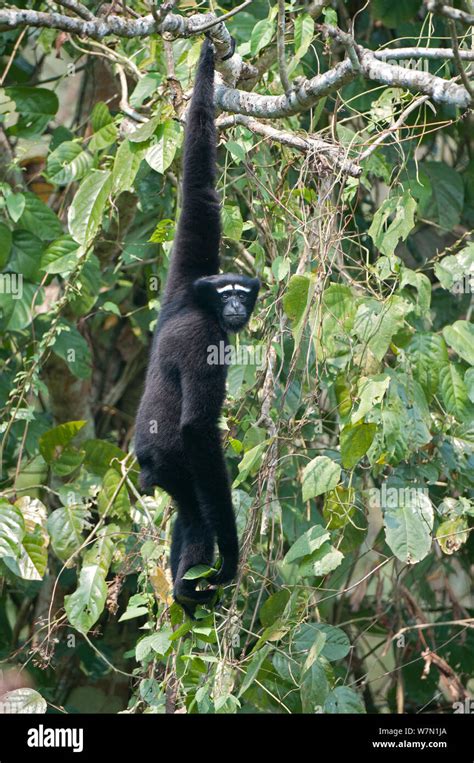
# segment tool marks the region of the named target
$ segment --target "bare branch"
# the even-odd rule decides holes
[[[70,10],[83,19],[87,21],[91,21],[97,19],[92,12],[80,2],[77,0],[55,0],[57,4],[62,6]]]
[[[386,48],[373,52],[375,57],[380,60],[406,60],[412,58],[417,58],[437,60],[442,60],[446,59],[450,60],[454,59],[454,53],[452,49],[448,48],[432,48],[410,47],[404,48]],[[466,50],[460,49],[459,54],[460,58],[469,61],[474,61],[474,50]]]
[[[254,133],[262,136],[272,141],[288,146],[304,153],[313,153],[318,160],[326,161],[329,167],[334,168],[354,177],[359,177],[362,171],[360,167],[349,159],[346,153],[341,147],[318,138],[307,135],[303,136],[277,129],[270,125],[261,122],[251,117],[239,114],[234,116],[221,119],[217,123],[219,130],[237,124],[242,125]]]
[[[438,0],[427,0],[426,4],[427,10],[433,13],[444,16],[455,21],[459,21],[467,25],[474,25],[474,15],[458,9],[443,4]]]

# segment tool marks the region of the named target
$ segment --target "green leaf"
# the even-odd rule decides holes
[[[98,509],[100,517],[104,515],[107,510],[107,516],[114,516],[120,519],[127,519],[130,514],[130,502],[127,489],[124,484],[120,485],[123,480],[115,469],[111,468],[106,473],[103,479],[103,484],[98,499]]]
[[[73,200],[68,212],[68,220],[69,230],[74,240],[85,247],[90,245],[102,224],[102,218],[112,186],[112,179],[110,171],[104,171],[94,170],[83,180]]]
[[[278,619],[282,617],[291,595],[289,589],[281,589],[269,597],[260,608],[259,613],[260,622],[262,623],[263,627],[268,627],[274,623]]]
[[[0,222],[0,268],[3,268],[8,261],[10,255],[12,244],[12,234],[9,228],[4,224]]]
[[[64,449],[84,426],[87,422],[83,421],[71,421],[57,426],[44,434],[39,439],[39,450],[45,461],[49,464],[60,456]]]
[[[174,236],[175,228],[175,222],[170,219],[164,219],[159,222],[156,227],[149,239],[150,242],[160,244],[166,241],[173,240]]]
[[[150,146],[147,151],[144,158],[151,168],[162,175],[171,164],[175,156],[177,149],[181,144],[183,136],[180,126],[173,120],[170,119],[157,126],[156,133],[157,142]],[[131,141],[133,135],[128,137]]]
[[[330,714],[365,714],[366,712],[364,704],[359,694],[352,689],[346,686],[337,686],[328,695],[324,703],[323,712]]]
[[[321,547],[323,543],[330,538],[330,533],[319,525],[314,525],[297,540],[291,547],[284,558],[284,563],[288,564],[296,562],[303,558],[308,556]]]
[[[96,439],[86,440],[83,447],[85,451],[85,465],[87,469],[93,473],[101,476],[105,475],[109,468],[113,468],[120,473],[120,466],[118,461],[124,461],[126,454],[122,450],[112,443],[104,440]]]
[[[359,424],[353,425],[349,425],[342,430],[340,439],[341,459],[343,467],[347,469],[352,469],[368,451],[374,439],[377,429],[376,424]]]
[[[457,170],[442,162],[427,161],[423,163],[423,171],[428,177],[432,187],[432,192],[423,204],[420,211],[422,216],[436,222],[444,229],[450,231],[459,224],[464,204],[464,186],[461,176]]]
[[[440,261],[435,263],[434,268],[435,273],[441,284],[446,289],[453,289],[453,286],[460,285],[464,289],[464,284],[463,282],[466,277],[471,278],[474,276],[474,244],[471,243],[455,255],[446,256]]]
[[[139,80],[130,96],[129,103],[134,108],[140,108],[145,100],[156,92],[163,79],[163,75],[159,72],[148,72]]]
[[[19,508],[9,503],[7,500],[0,498],[0,558],[9,557],[17,557],[19,550],[25,531],[25,523],[23,515]]]
[[[78,587],[74,593],[64,597],[65,610],[69,621],[72,626],[82,633],[87,633],[98,620],[104,608],[107,596],[107,587],[102,570],[98,564],[83,566],[80,574]]]
[[[326,494],[323,509],[323,516],[327,524],[329,530],[344,528],[354,515],[356,510],[355,501],[355,492],[353,488],[347,488],[339,485],[333,490]]]
[[[252,685],[258,674],[262,665],[266,658],[271,648],[271,646],[267,644],[257,651],[253,656],[248,666],[243,680],[237,696],[239,699],[246,691]]]
[[[83,151],[79,143],[72,141],[65,141],[60,144],[48,157],[46,172],[48,179],[52,182],[58,185],[66,185],[70,182],[82,179],[91,166],[93,159],[90,153]]]
[[[325,701],[330,689],[325,670],[319,660],[316,660],[305,673],[301,681],[300,692],[303,713],[314,713],[320,711]]]
[[[81,256],[81,251],[78,244],[67,234],[66,234],[49,245],[41,257],[40,269],[49,274],[60,274],[66,278],[74,269],[77,265]]]
[[[238,465],[239,473],[235,480],[232,487],[236,487],[247,479],[247,477],[255,473],[259,468],[262,462],[263,456],[268,447],[268,441],[264,441],[247,451]]]
[[[417,203],[412,197],[409,191],[405,191],[402,196],[389,198],[382,203],[375,213],[368,232],[374,243],[381,253],[389,256],[393,254],[399,242],[405,240],[415,225],[414,217],[417,207]],[[391,223],[387,222],[393,215]]]
[[[474,366],[474,325],[464,320],[460,320],[455,322],[452,326],[446,326],[443,330],[443,335],[447,343],[459,356],[465,360],[472,366]]]
[[[354,332],[357,337],[373,354],[379,361],[383,359],[390,345],[393,336],[403,328],[406,314],[412,309],[410,303],[395,294],[384,303],[375,299],[370,298],[364,299],[358,308],[354,324]]]
[[[7,210],[13,222],[16,223],[20,218],[23,213],[25,207],[26,201],[25,195],[21,193],[15,193],[11,192],[6,194],[6,204]]]
[[[459,550],[467,541],[469,537],[469,530],[467,520],[463,517],[456,517],[445,521],[440,524],[436,533],[436,538],[443,552],[448,555],[451,555]]]
[[[90,378],[92,371],[92,358],[90,348],[87,342],[77,329],[75,325],[67,323],[64,319],[58,323],[59,331],[52,346],[54,353],[65,361],[71,372],[78,378],[85,379]]]
[[[115,142],[118,137],[118,129],[115,123],[112,122],[101,127],[98,131],[94,133],[88,145],[88,150],[93,154],[106,148]]]
[[[340,480],[341,472],[341,467],[331,459],[325,456],[318,456],[305,466],[303,473],[303,502],[334,489]]]
[[[358,382],[358,394],[360,401],[356,411],[352,414],[351,421],[353,425],[359,421],[368,413],[374,409],[382,400],[390,384],[390,378],[387,373],[368,377],[361,377]]]
[[[415,379],[420,383],[429,399],[433,396],[437,389],[438,385],[440,370],[445,366],[448,361],[448,353],[443,337],[430,333],[417,332],[411,340],[406,350]]]
[[[162,122],[162,115],[158,115],[153,117],[147,122],[143,124],[132,133],[128,135],[128,140],[134,143],[141,143],[149,140],[155,133],[158,127]]]
[[[385,538],[389,547],[398,559],[405,563],[412,564],[420,561],[426,557],[430,551],[432,539],[431,532],[433,527],[434,517],[433,509],[430,499],[421,489],[407,485],[400,488],[393,488],[396,498],[387,500],[391,505],[384,509]]]
[[[101,101],[95,104],[92,110],[90,118],[91,126],[95,134],[104,127],[112,123],[113,123],[113,118],[106,103]]]
[[[259,52],[270,43],[273,37],[275,27],[274,22],[269,19],[262,19],[256,23],[251,34],[250,47],[251,56],[256,56]]]
[[[41,259],[44,248],[44,243],[36,236],[28,231],[16,229],[13,233],[13,251],[10,259],[9,266],[13,272],[20,273],[27,279],[33,282],[37,280],[38,276]]]
[[[16,103],[16,110],[20,115],[18,122],[10,130],[14,135],[24,138],[31,138],[42,133],[58,110],[59,106],[58,98],[54,92],[45,88],[36,87],[18,86],[20,87],[9,87],[5,89],[6,95]]]
[[[448,413],[456,417],[459,421],[463,421],[467,416],[469,403],[467,391],[465,386],[460,367],[452,363],[447,363],[440,369],[439,384],[442,399]]]
[[[173,630],[168,626],[164,626],[161,630],[140,640],[137,644],[135,653],[137,662],[139,662],[145,659],[149,654],[153,652],[161,657],[165,655],[172,643]]]
[[[50,241],[57,238],[63,234],[63,229],[61,224],[55,213],[37,196],[31,193],[25,193],[25,207],[22,215],[19,221],[19,227],[26,229],[44,241]]]
[[[48,518],[47,523],[47,529],[51,539],[53,549],[60,560],[65,561],[75,552],[79,549],[83,541],[82,533],[86,526],[87,517],[89,513],[87,508],[81,504],[71,504],[53,511]]]
[[[127,191],[132,191],[137,173],[144,155],[144,150],[129,141],[125,138],[119,147],[115,156],[112,174],[113,192],[118,194]]]
[[[233,240],[239,241],[241,237],[243,228],[243,223],[239,207],[236,205],[225,205],[222,210],[222,218],[223,234],[224,236]]]
[[[212,575],[216,573],[216,569],[207,565],[202,564],[198,564],[189,569],[183,576],[183,579],[190,580],[200,579],[207,578]]]
[[[321,653],[328,661],[336,661],[344,658],[350,651],[350,642],[348,636],[342,629],[326,623],[307,623],[298,627],[295,633],[294,641],[297,652],[303,654],[308,651],[317,639],[320,634],[324,634],[325,638],[324,644]]]
[[[315,23],[312,17],[306,13],[299,12],[296,16],[294,23],[294,33],[295,55],[296,62],[297,61],[301,60],[306,53],[314,37]]]
[[[298,324],[303,316],[307,306],[310,283],[310,279],[307,276],[293,275],[290,280],[285,294],[283,300],[283,307],[286,314],[290,319],[294,326]]]

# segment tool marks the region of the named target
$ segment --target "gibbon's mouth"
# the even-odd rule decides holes
[[[238,313],[234,315],[227,315],[225,318],[225,323],[227,327],[231,330],[237,330],[241,328],[245,325],[247,318],[246,316],[239,315]]]

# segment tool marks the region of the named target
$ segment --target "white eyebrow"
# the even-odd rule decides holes
[[[237,284],[233,287],[237,290],[246,292],[250,292],[251,290],[250,288],[240,285]]]
[[[217,292],[220,293],[233,290],[233,288],[232,284],[230,284],[216,289]]]

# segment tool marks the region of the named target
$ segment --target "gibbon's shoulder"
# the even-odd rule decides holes
[[[222,332],[216,320],[199,309],[188,309],[167,320],[160,332],[158,339],[158,343],[162,351],[169,351],[193,355],[210,344],[217,343],[222,340]]]

